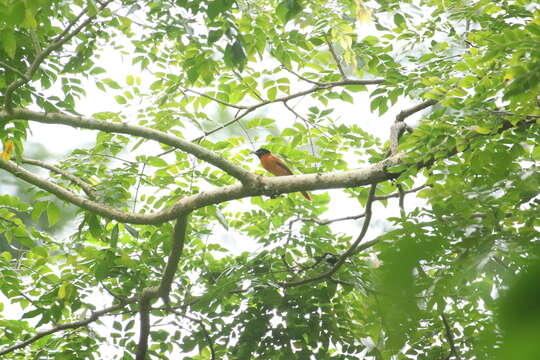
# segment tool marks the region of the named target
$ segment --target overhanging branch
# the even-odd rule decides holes
[[[81,208],[95,213],[99,215],[125,223],[142,224],[158,224],[175,219],[182,213],[191,211],[205,206],[253,196],[289,193],[300,191],[354,187],[366,185],[394,178],[399,174],[387,173],[386,168],[400,163],[404,155],[399,154],[366,168],[345,172],[276,177],[254,176],[256,182],[247,185],[239,184],[217,188],[182,198],[172,206],[154,214],[141,214],[122,211],[75,194],[55,184],[35,175],[11,161],[7,162],[0,161],[0,168],[9,172],[13,175]]]
[[[254,175],[241,167],[223,158],[217,154],[203,147],[169,134],[153,129],[126,123],[101,121],[95,119],[69,115],[61,113],[48,113],[36,112],[24,109],[13,109],[13,112],[0,111],[0,121],[20,120],[26,120],[49,124],[58,124],[67,125],[72,127],[105,131],[105,132],[127,134],[157,141],[164,144],[177,148],[213,165],[243,182],[253,181]]]

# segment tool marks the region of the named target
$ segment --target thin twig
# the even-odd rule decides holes
[[[445,335],[448,341],[450,346],[451,352],[455,357],[455,358],[459,360],[460,358],[458,354],[457,350],[455,346],[455,343],[453,335],[447,319],[444,313],[441,313],[441,317],[445,328]]]
[[[216,101],[221,104],[244,111],[241,115],[236,117],[224,124],[219,126],[192,140],[192,142],[197,142],[214,133],[237,122],[248,114],[259,108],[273,103],[286,102],[293,99],[326,89],[329,89],[334,87],[350,85],[375,85],[384,83],[384,79],[359,80],[351,79],[345,79],[340,81],[323,83],[318,83],[314,86],[312,88],[289,95],[270,100],[266,100],[250,106],[231,104],[209,96],[208,95],[190,90],[189,91],[193,92]]]
[[[134,201],[133,203],[132,212],[135,212],[138,199],[139,189],[140,191],[140,187],[142,180],[143,175],[144,177],[144,172],[147,164],[148,163],[144,162],[141,170],[138,175],[138,177],[136,189],[134,196]]]
[[[0,351],[0,355],[4,355],[14,351],[25,347],[31,344],[45,336],[64,330],[69,329],[75,329],[80,327],[85,326],[97,320],[103,316],[111,315],[110,313],[120,309],[124,307],[130,303],[135,301],[137,299],[127,299],[126,302],[119,304],[97,311],[93,312],[91,316],[85,319],[73,322],[61,324],[51,329],[38,332],[37,334],[19,343],[1,350]]]
[[[313,222],[319,225],[327,225],[331,223],[350,220],[355,220],[361,218],[365,216],[365,212],[363,213],[339,218],[324,220],[313,218],[299,218],[298,220],[306,222]],[[399,191],[392,194],[376,196],[374,197],[374,201],[378,201],[385,200],[392,198],[398,198],[401,196]],[[411,193],[416,192],[430,185],[425,184],[409,190],[403,191],[403,195]]]
[[[264,100],[257,90],[253,88],[252,87],[249,83],[245,83],[240,73],[237,71],[233,69],[232,71],[238,79],[248,87],[251,92],[259,101],[263,101]]]
[[[23,158],[22,163],[28,164],[44,168],[60,175],[68,179],[73,183],[77,185],[87,194],[89,198],[94,199],[98,199],[98,193],[92,189],[91,185],[87,183],[83,180],[71,174],[64,170],[57,167],[35,159]]]
[[[366,205],[365,215],[365,219],[361,230],[359,235],[355,241],[339,258],[331,269],[321,274],[308,278],[300,280],[282,283],[279,284],[284,287],[289,287],[301,285],[311,282],[315,281],[319,281],[329,277],[333,275],[341,266],[345,262],[347,258],[354,254],[357,248],[367,232],[370,222],[372,214],[372,205],[377,184],[375,183],[371,185]]]
[[[211,130],[206,132],[202,135],[192,140],[191,142],[195,143],[200,141],[209,136],[233,124],[237,122],[256,109],[257,108],[252,108],[254,109],[248,109],[244,111],[241,115],[237,116],[231,120]]]
[[[319,225],[327,225],[336,222],[344,221],[349,220],[354,220],[359,219],[365,216],[365,212],[360,214],[338,218],[325,220],[321,220],[314,218],[300,218],[299,220],[306,222],[313,222],[318,224]]]
[[[197,319],[185,314],[179,314],[175,311],[174,313],[186,318],[198,324],[201,328],[204,336],[208,344],[208,346],[210,350],[211,356],[211,360],[216,360],[215,356],[214,343],[209,333],[204,324],[201,320]]]
[[[526,118],[527,119],[536,119],[540,118],[540,115],[517,115],[513,113],[505,111],[491,110],[490,111],[490,112],[496,115],[505,116],[522,116]]]
[[[242,110],[246,110],[250,108],[249,106],[239,105],[234,104],[218,99],[214,97],[198,91],[191,89],[185,88],[184,91],[186,92],[190,92],[209,99],[213,101],[228,107],[234,108]]]
[[[433,105],[437,104],[438,100],[431,99],[412,107],[408,109],[402,110],[396,117],[395,122],[401,122],[405,120],[405,119],[413,114]]]
[[[304,124],[308,130],[308,139],[309,141],[312,154],[313,156],[315,153],[315,148],[313,143],[311,125],[309,121],[304,117],[295,111],[294,108],[290,107],[287,102],[283,102],[284,106],[292,113],[298,118],[304,122]]]
[[[12,220],[4,217],[0,217],[0,220],[4,221],[18,228],[21,225]]]
[[[26,78],[25,74],[16,68],[2,61],[0,61],[0,65],[9,70],[15,73],[21,77],[22,79],[26,80]]]
[[[343,79],[347,79],[347,77],[339,59],[336,53],[332,43],[328,36],[328,34],[325,34],[325,38],[327,43],[329,47],[330,52],[332,55],[340,73],[343,78]]]
[[[400,197],[400,193],[398,190],[398,192],[386,195],[375,196],[375,200],[378,201],[384,200],[392,198]],[[422,185],[421,185],[412,189],[404,191],[404,194],[407,194],[416,192],[430,186],[429,184],[424,184]]]
[[[323,83],[309,79],[288,68],[282,65],[282,68],[294,75],[300,79],[307,82],[317,86],[321,86]]]
[[[399,205],[402,218],[403,217],[404,217],[406,213],[405,212],[404,202],[405,196],[405,192],[401,184],[399,183],[396,184],[396,185],[398,189],[399,199]]]

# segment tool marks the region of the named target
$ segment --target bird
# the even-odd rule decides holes
[[[262,148],[250,153],[257,155],[263,167],[269,172],[276,176],[283,176],[294,175],[290,168],[286,165],[282,159],[273,154],[268,150],[264,148]],[[301,193],[306,199],[311,201],[312,199],[309,193],[302,191]]]

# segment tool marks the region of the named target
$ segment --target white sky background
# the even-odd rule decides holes
[[[384,142],[389,138],[389,130],[398,112],[414,104],[404,101],[400,101],[382,116],[370,113],[369,109],[370,99],[366,93],[354,93],[355,105],[337,101],[332,104],[335,108],[331,116],[347,123],[356,123],[364,130],[378,137]],[[29,142],[43,144],[56,160],[48,159],[52,163],[75,148],[92,146],[98,131],[76,129],[66,126],[41,124],[32,122]],[[92,81],[82,82],[87,95],[84,99],[78,100],[76,109],[84,116],[90,116],[94,113],[104,111],[121,111],[133,125],[137,123],[135,109],[129,114],[129,107],[117,104],[114,98],[116,91],[109,93],[99,90]],[[128,75],[143,77],[141,92],[145,93],[144,86],[148,87],[153,80],[140,73],[139,65],[131,65],[131,58],[111,48],[103,50],[103,56],[95,64],[108,70],[107,76],[124,86]],[[260,250],[260,246],[248,238],[233,232],[226,232],[220,225],[214,226],[215,232],[208,241],[218,243],[236,253]],[[349,199],[341,190],[324,190],[313,193],[328,192],[331,198],[330,209],[322,218],[328,219],[359,214],[364,211],[356,200]],[[382,233],[389,224],[384,220],[390,216],[399,216],[399,210],[396,199],[391,199],[386,209],[379,203],[374,204],[372,225],[363,241],[370,240]],[[279,103],[262,109],[266,116],[277,120],[282,118],[290,119],[291,125],[295,120],[294,115],[288,111]],[[350,235],[355,240],[363,220],[355,220],[332,224],[333,230]],[[300,103],[296,109],[301,113],[311,105],[309,96],[291,101],[290,106]],[[150,142],[138,149],[140,153],[155,154],[160,153],[160,148]],[[310,84],[299,82],[291,76],[291,92],[311,87]],[[406,198],[406,207],[409,211],[418,204],[411,195]],[[242,202],[231,202],[230,209],[249,206],[249,199]],[[101,295],[96,300],[96,305],[102,302],[102,307],[110,305],[110,299]],[[362,29],[363,35],[376,35],[376,31],[373,25]],[[260,170],[258,159],[254,156],[249,165],[254,170]],[[421,114],[416,114],[406,121],[413,126]],[[111,326],[113,317],[102,318],[106,326]],[[67,233],[61,236],[66,238],[74,231],[73,227],[67,226]],[[194,133],[186,139],[193,138],[199,135]],[[250,143],[246,140],[245,146],[249,147]],[[300,84],[294,89],[294,83]],[[126,45],[128,53],[130,45]],[[38,170],[32,166],[31,170]],[[2,295],[0,300],[5,301]],[[46,176],[44,172],[39,172]]]

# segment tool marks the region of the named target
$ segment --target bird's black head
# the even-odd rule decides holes
[[[263,156],[264,155],[272,153],[268,150],[264,148],[261,148],[259,149],[254,152],[251,152],[254,154],[258,156],[259,157]]]

